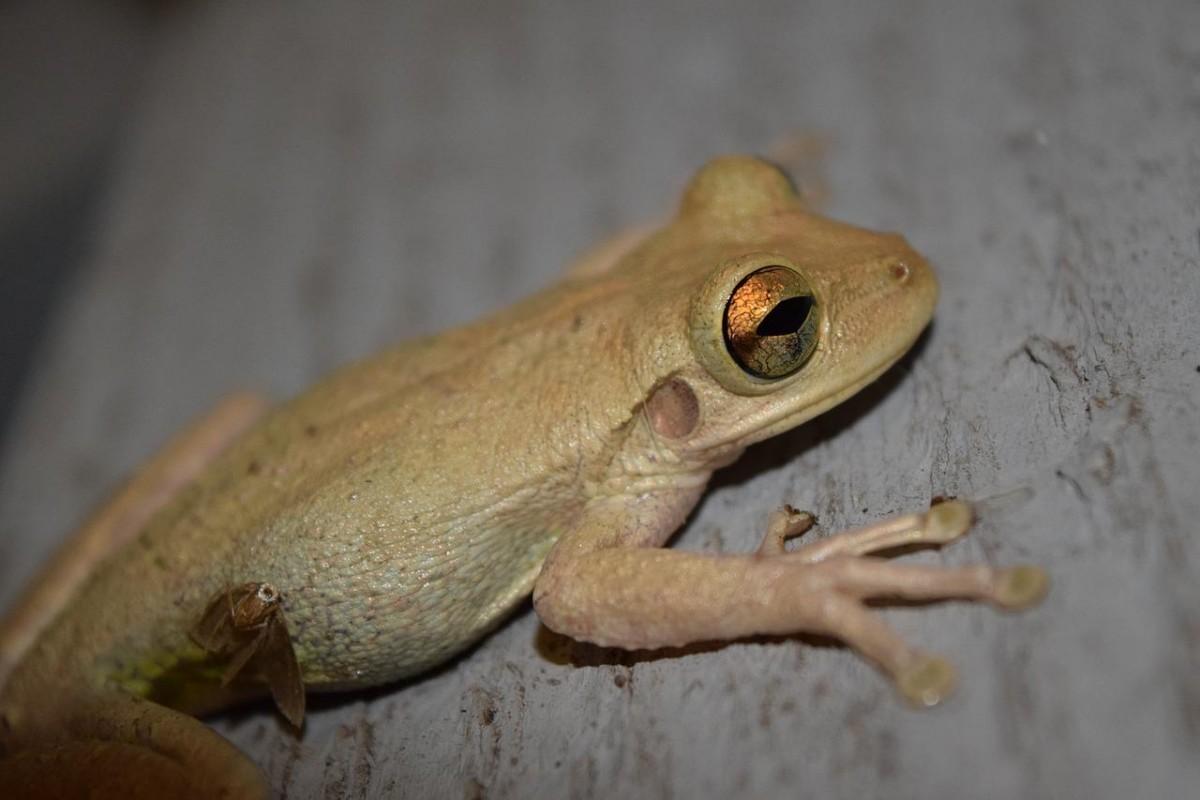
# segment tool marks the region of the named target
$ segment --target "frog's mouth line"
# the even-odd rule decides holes
[[[890,369],[910,350],[927,326],[923,326],[914,336],[848,386],[817,399],[801,408],[788,411],[778,417],[760,422],[752,416],[744,420],[748,424],[732,437],[726,436],[720,441],[702,441],[694,443],[696,452],[705,452],[729,446],[732,441],[738,441],[747,436],[741,446],[747,446],[778,435],[822,414],[853,396],[877,380]]]

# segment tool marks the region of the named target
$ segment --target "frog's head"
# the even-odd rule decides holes
[[[653,360],[658,366],[645,400],[645,418],[655,437],[692,463],[719,463],[752,443],[785,431],[840,403],[877,378],[911,347],[932,317],[938,288],[930,266],[899,235],[875,233],[817,216],[804,210],[788,178],[773,165],[749,157],[724,157],[707,164],[691,181],[676,220],[648,243],[636,261],[659,274],[651,286],[671,288],[659,294],[665,305],[650,314],[659,341]],[[679,321],[664,327],[662,319]]]

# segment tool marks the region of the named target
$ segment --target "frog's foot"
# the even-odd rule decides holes
[[[771,514],[764,537],[756,551],[759,555],[768,556],[780,555],[786,552],[786,542],[803,534],[812,528],[816,521],[815,516],[809,512],[798,510],[789,505],[785,505]]]
[[[1045,571],[1038,567],[1030,565],[1019,565],[1019,566],[1000,571],[996,588],[996,606],[1007,610],[1018,611],[1037,606],[1045,596],[1049,588],[1049,578]]]
[[[225,798],[244,800],[268,798],[269,789],[260,771],[227,741],[194,718],[138,698],[121,696],[78,707],[64,728],[22,740],[19,731],[4,742],[0,764],[0,782],[6,798],[89,797],[135,800],[143,798]]]
[[[1033,606],[1042,599],[1048,587],[1048,578],[1040,568],[1025,565],[1004,569],[976,566],[950,568],[897,564],[871,557],[840,556],[809,567],[826,584],[820,600],[820,632],[838,638],[877,664],[890,676],[900,692],[910,702],[919,706],[934,706],[951,691],[955,683],[955,670],[942,659],[913,649],[897,635],[864,603],[869,600],[890,599],[925,602],[950,599],[985,601],[1005,610],[1018,610]]]
[[[816,563],[837,556],[855,556],[908,545],[938,545],[950,542],[962,536],[970,527],[973,521],[973,514],[969,505],[959,500],[950,500],[934,505],[924,513],[899,516],[857,529],[840,533],[798,548],[791,552],[808,563]]]
[[[919,707],[931,707],[938,704],[953,691],[957,681],[957,673],[953,666],[942,658],[927,655],[918,657],[893,677],[896,687],[904,698],[910,703]]]

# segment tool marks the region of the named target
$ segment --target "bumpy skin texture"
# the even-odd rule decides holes
[[[3,746],[11,755],[40,742],[98,740],[198,744],[179,758],[193,766],[229,758],[215,734],[207,744],[171,711],[130,730],[129,719],[159,705],[126,698],[145,694],[186,711],[203,711],[234,701],[256,686],[218,687],[219,668],[187,637],[212,597],[230,586],[265,581],[277,586],[304,681],[310,689],[345,689],[394,681],[444,661],[483,635],[536,587],[535,605],[549,626],[595,642],[638,648],[749,633],[831,627],[804,610],[831,585],[821,572],[788,572],[789,555],[715,558],[640,549],[662,544],[683,521],[714,469],[735,459],[748,444],[786,430],[838,403],[875,378],[908,349],[932,316],[937,285],[926,263],[898,236],[873,233],[812,215],[801,207],[785,177],[764,162],[737,157],[715,160],[694,178],[674,219],[648,236],[597,250],[562,283],[477,323],[396,348],[337,373],[272,413],[238,439],[150,519],[135,540],[101,563],[25,650],[0,695]],[[798,373],[777,382],[740,377],[724,350],[719,316],[731,281],[758,265],[781,263],[799,271],[812,288],[822,315],[818,350]],[[262,789],[248,779],[232,791],[252,795]]]

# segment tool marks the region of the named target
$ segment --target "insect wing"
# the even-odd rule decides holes
[[[221,686],[225,687],[240,673],[265,644],[269,635],[269,625],[262,628],[255,637],[236,652],[227,665],[221,680]]]
[[[248,583],[218,593],[210,601],[200,621],[191,631],[191,637],[207,651],[220,655],[233,654],[223,673],[221,685],[226,686],[250,666],[267,681],[272,696],[281,713],[297,728],[302,726],[305,709],[305,695],[299,667],[282,612],[274,600],[268,602],[259,595],[262,584]]]
[[[302,727],[305,710],[305,693],[300,670],[282,612],[272,615],[261,635],[264,644],[258,649],[256,662],[267,681],[273,698],[281,713],[297,728]]]
[[[235,587],[220,592],[212,598],[200,620],[190,631],[191,638],[208,652],[222,654],[232,649],[236,643],[236,632],[233,625],[232,610],[236,594],[244,587]]]

